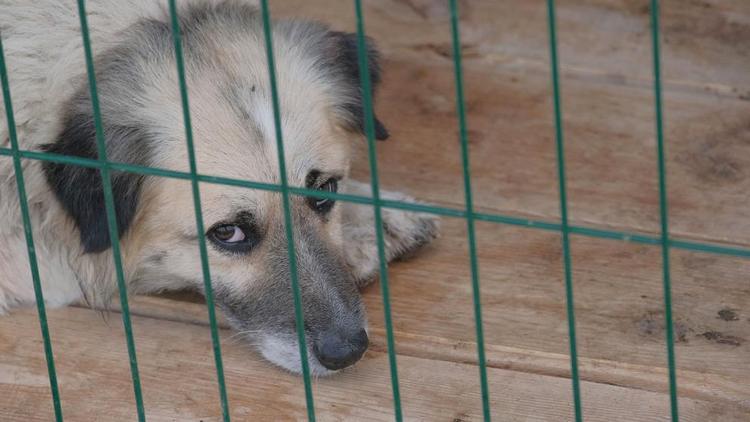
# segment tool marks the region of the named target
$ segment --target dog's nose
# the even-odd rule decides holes
[[[361,330],[352,336],[344,336],[339,332],[333,331],[324,333],[314,345],[313,350],[320,363],[326,368],[330,370],[338,370],[350,366],[360,359],[368,347],[368,337],[365,330]]]

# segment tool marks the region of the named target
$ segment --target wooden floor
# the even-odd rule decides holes
[[[557,2],[571,220],[574,224],[658,235],[659,219],[648,0],[561,0]],[[662,2],[664,91],[671,232],[677,237],[750,247],[750,1],[744,0],[666,0]],[[475,197],[479,210],[556,221],[559,215],[545,1],[539,0],[460,1],[470,143]],[[557,233],[478,222],[477,230],[492,419],[503,421],[566,421],[573,417],[560,237]],[[669,418],[660,251],[659,247],[572,236],[573,271],[584,420],[593,421],[661,421]],[[447,1],[431,0],[366,0],[366,27],[384,51],[385,81],[377,109],[394,136],[378,148],[383,186],[405,191],[425,201],[461,209],[463,195],[456,121]],[[465,221],[446,218],[441,239],[414,259],[391,266],[391,293],[404,417],[408,420],[441,421],[481,420],[481,409]],[[672,252],[673,298],[680,414],[683,421],[750,421],[750,260],[676,250]],[[133,321],[147,414],[152,421],[215,421],[221,416],[205,306],[182,296],[133,299]],[[73,307],[49,312],[65,417],[71,421],[126,421],[136,417],[120,315]],[[393,420],[393,415],[380,292],[376,284],[366,291],[373,345],[359,365],[337,376],[313,381],[319,420]],[[0,319],[0,421],[50,421],[53,414],[36,311],[28,309]],[[224,328],[221,333],[231,414],[236,421],[292,420],[305,417],[302,379],[272,367]],[[273,2],[273,14],[320,18],[341,29],[353,29],[351,3],[334,0],[280,0]],[[365,177],[367,165],[363,159],[354,173]]]

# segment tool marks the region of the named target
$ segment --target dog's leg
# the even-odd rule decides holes
[[[348,203],[342,203],[342,213],[344,244],[344,253],[360,288],[366,285],[373,279],[379,268],[379,260],[373,208],[371,206]],[[382,207],[382,217],[385,252],[388,261],[405,258],[437,237],[439,224],[437,216]],[[347,193],[371,197],[371,188],[369,184],[353,181],[347,181],[342,190]],[[381,199],[415,202],[413,198],[401,193],[380,190]]]

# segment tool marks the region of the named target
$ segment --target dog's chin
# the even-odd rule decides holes
[[[263,335],[256,344],[263,357],[274,364],[295,374],[303,374],[298,343],[296,336],[279,336]],[[340,371],[330,370],[324,367],[315,357],[309,343],[307,348],[308,366],[310,375],[321,377],[329,376]]]

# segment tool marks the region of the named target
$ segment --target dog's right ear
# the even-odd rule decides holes
[[[74,221],[80,232],[80,239],[85,253],[103,252],[111,246],[101,175],[99,169],[52,162],[45,162],[44,167],[45,176],[49,185],[65,210]],[[64,127],[54,143],[43,146],[43,151],[59,154],[94,159],[98,158],[95,128],[91,112],[72,112],[64,121]],[[135,216],[139,193],[143,179],[142,175],[111,170],[111,181],[119,236],[124,234]],[[110,126],[105,124],[104,132],[108,151],[108,161],[139,163],[134,154],[145,147],[142,131],[132,127]]]
[[[365,120],[363,102],[363,95],[361,87],[357,34],[334,31],[330,31],[329,36],[332,43],[332,65],[339,71],[344,83],[349,84],[350,97],[342,105],[352,129],[364,135],[365,129]],[[374,94],[381,81],[380,56],[373,40],[367,37],[365,42],[367,51],[368,67],[371,84],[371,97],[374,101]],[[373,111],[375,139],[384,140],[389,137],[389,133],[385,126],[377,117]]]

